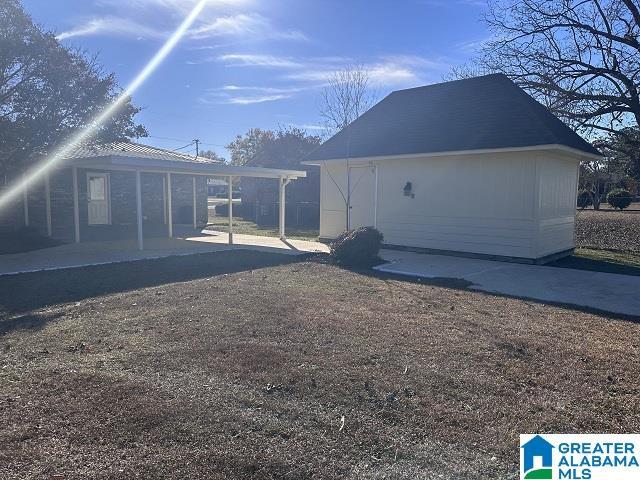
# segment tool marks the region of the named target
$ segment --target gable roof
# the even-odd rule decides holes
[[[193,163],[221,163],[220,161],[210,159],[203,157],[196,157],[183,153],[131,142],[112,142],[112,143],[93,145],[88,146],[82,145],[77,147],[67,154],[65,158],[74,158],[121,157],[134,157],[154,160],[173,161],[179,161]]]
[[[305,160],[310,162],[321,160],[451,152],[551,145],[562,145],[593,155],[601,155],[598,151],[503,74],[493,74],[397,91],[393,92],[345,128],[332,137],[311,153]]]

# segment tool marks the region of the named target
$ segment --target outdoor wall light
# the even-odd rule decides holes
[[[412,182],[408,181],[407,181],[403,189],[404,195],[408,197],[414,198],[416,196],[415,195],[412,191]]]

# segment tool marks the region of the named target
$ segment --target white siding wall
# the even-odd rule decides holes
[[[320,222],[320,238],[335,238],[346,229],[346,202],[343,198],[347,190],[347,173],[346,162],[325,162],[321,167],[321,199]]]
[[[531,151],[474,155],[388,160],[373,162],[378,168],[378,196],[376,226],[383,233],[386,244],[493,255],[533,258],[572,248],[577,174],[577,160],[563,160],[552,157],[549,153]],[[346,222],[345,203],[334,181],[346,192],[346,162],[326,162],[322,167],[320,237],[332,238],[344,231]],[[414,198],[407,197],[402,192],[407,181],[412,183]]]
[[[573,248],[574,244],[575,217],[578,176],[578,160],[567,157],[552,157],[548,155],[541,155],[538,159],[538,169],[539,175],[537,209],[539,229],[537,236],[536,257],[541,257]]]
[[[379,180],[378,228],[384,235],[386,243],[390,244],[435,249],[521,257],[529,257],[532,250],[532,232],[535,226],[533,204],[535,167],[526,154],[504,155],[427,158],[408,161],[381,163],[378,170]],[[407,181],[412,182],[415,198],[403,196],[403,187]]]

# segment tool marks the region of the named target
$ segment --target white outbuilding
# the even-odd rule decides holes
[[[345,230],[363,226],[374,226],[383,233],[386,246],[414,249],[435,253],[467,255],[540,263],[570,253],[574,247],[574,230],[579,168],[580,161],[601,157],[598,151],[505,76],[495,74],[393,92],[355,121],[320,146],[303,162],[321,167],[320,238],[333,239]]]

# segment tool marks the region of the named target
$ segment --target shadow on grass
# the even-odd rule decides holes
[[[51,305],[70,302],[107,294],[122,292],[177,282],[183,282],[203,278],[298,262],[306,258],[304,255],[298,256],[242,250],[220,252],[168,257],[164,258],[58,270],[0,276],[0,311],[8,314],[25,312]],[[0,315],[0,332],[5,322]]]
[[[636,276],[640,276],[640,267],[632,265],[626,265],[601,259],[588,258],[583,256],[572,255],[551,263],[546,266],[550,266],[600,272]]]
[[[17,330],[39,330],[49,323],[58,319],[63,313],[57,313],[55,314],[46,315],[38,314],[27,314],[10,317],[6,319],[0,318],[0,338],[7,333]]]

